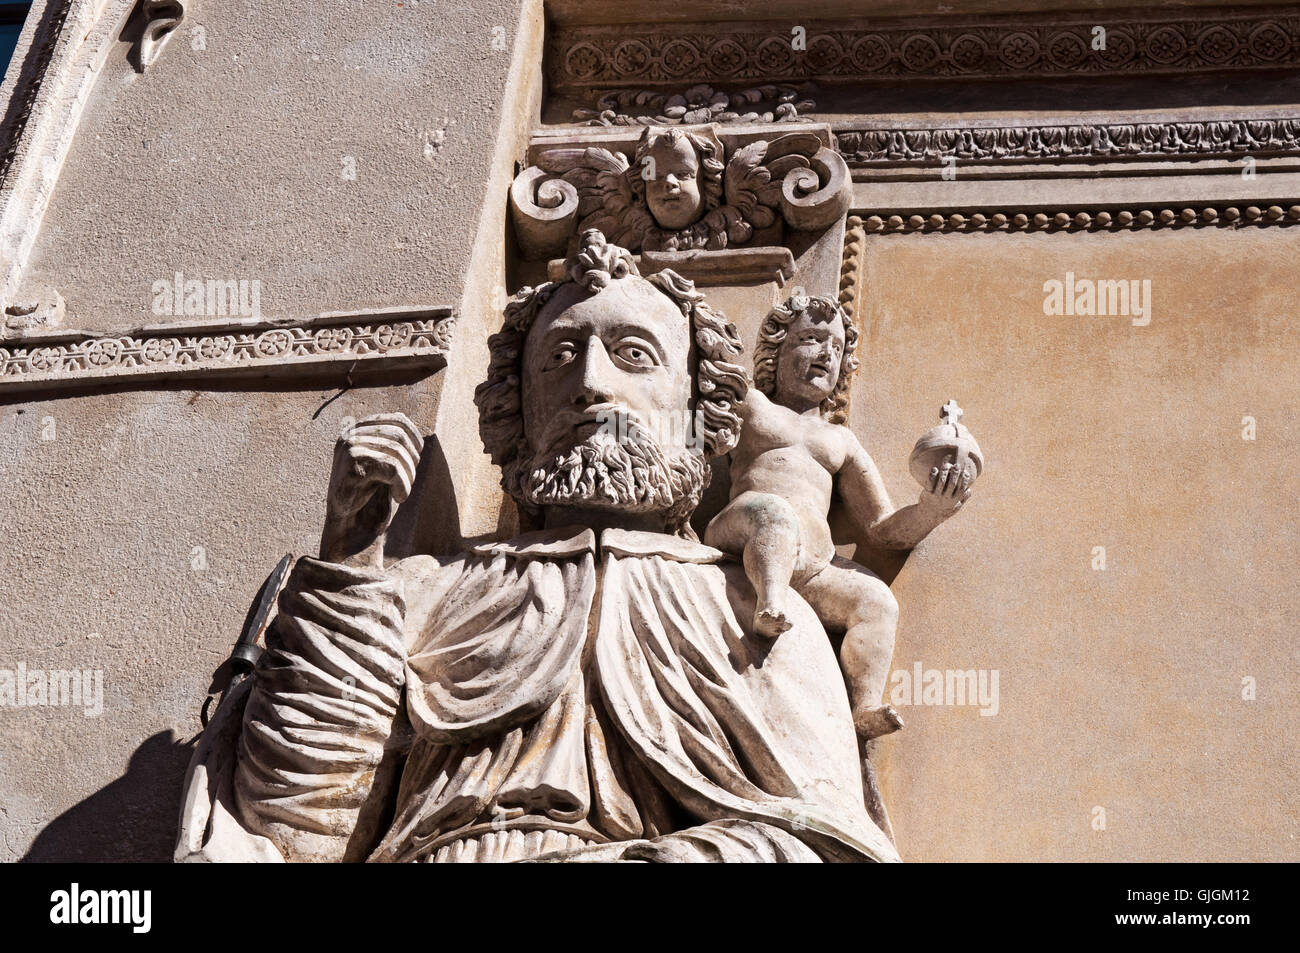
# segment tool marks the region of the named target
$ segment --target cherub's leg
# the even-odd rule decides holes
[[[740,555],[747,575],[756,592],[756,609],[753,628],[759,634],[774,638],[792,626],[785,614],[786,597],[799,550],[799,522],[791,506],[782,498],[769,494],[750,492],[737,496],[709,525],[705,534],[705,542],[730,553]]]
[[[897,603],[888,586],[871,572],[846,560],[837,559],[798,589],[827,626],[846,630],[839,655],[848,686],[855,726],[863,737],[869,739],[895,731],[904,726],[901,717],[893,707],[882,702],[893,653],[898,611]]]

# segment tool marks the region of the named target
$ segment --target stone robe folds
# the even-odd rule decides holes
[[[354,569],[303,557],[292,571],[256,674],[226,696],[189,769],[177,859],[471,861],[504,860],[898,860],[896,850],[864,810],[856,740],[842,675],[822,625],[803,600],[791,599],[792,628],[774,641],[755,635],[737,621],[752,618],[754,595],[741,567],[710,547],[663,534],[607,530],[601,535],[578,528],[480,545],[455,558],[413,557],[385,572]]]

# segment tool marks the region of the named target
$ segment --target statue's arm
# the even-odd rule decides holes
[[[383,541],[397,507],[410,492],[422,438],[406,418],[394,415],[365,420],[336,445],[320,558],[302,557],[296,563],[280,597],[278,613],[266,636],[266,649],[244,698],[236,739],[227,744],[226,782],[212,785],[224,793],[220,812],[214,803],[210,840],[217,837],[215,818],[228,814],[234,823],[225,825],[226,845],[211,843],[204,849],[209,858],[246,855],[246,843],[271,844],[285,860],[363,860],[382,833],[378,830],[406,743],[401,706],[408,634],[414,621],[405,601],[405,573],[401,566],[385,568]]]
[[[936,527],[956,511],[952,501],[932,488],[923,493],[919,502],[899,509],[894,509],[876,465],[852,432],[844,427],[847,449],[844,465],[838,475],[838,489],[851,525],[859,534],[884,549],[901,550],[912,549]]]
[[[401,739],[393,738],[405,680],[404,605],[401,580],[388,573],[303,557],[298,561],[281,596],[279,613],[267,636],[267,649],[254,675],[242,722],[233,779],[234,813],[246,831],[269,839],[288,860],[362,860],[382,832],[374,829],[383,810],[376,800],[389,793],[385,759],[391,762]]]
[[[774,405],[770,398],[764,394],[751,384],[744,397],[735,407],[737,413],[746,424],[752,421],[761,421],[770,416]],[[740,437],[744,438],[743,428]]]

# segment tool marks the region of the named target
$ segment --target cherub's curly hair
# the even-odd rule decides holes
[[[722,160],[718,146],[708,138],[673,127],[652,136],[651,127],[647,126],[636,146],[633,163],[626,173],[629,185],[633,192],[639,205],[646,206],[646,182],[642,175],[644,160],[661,139],[666,139],[668,144],[675,148],[685,144],[693,148],[698,157],[700,190],[705,214],[721,205],[723,198],[723,179],[725,164]]]
[[[502,329],[489,338],[490,361],[487,379],[475,389],[481,438],[494,463],[502,468],[502,487],[520,503],[520,483],[527,454],[522,411],[522,362],[526,337],[540,310],[565,283],[575,283],[594,294],[618,277],[641,276],[629,251],[608,243],[600,231],[592,229],[584,233],[579,251],[569,261],[565,280],[522,289],[506,304]],[[668,269],[644,278],[678,306],[692,328],[696,437],[706,458],[726,454],[735,446],[742,423],[736,409],[747,393],[748,377],[739,362],[743,349],[736,327],[708,305],[693,283]]]
[[[845,340],[838,379],[831,393],[821,404],[820,411],[823,418],[834,424],[847,423],[848,394],[853,374],[860,364],[855,354],[859,334],[847,310],[829,296],[794,296],[771,310],[761,324],[754,352],[754,386],[764,395],[775,399],[777,366],[780,348],[786,338],[789,326],[802,314],[810,311],[816,319],[829,322],[838,314],[843,321]]]

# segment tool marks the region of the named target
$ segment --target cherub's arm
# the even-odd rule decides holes
[[[751,384],[746,393],[744,400],[737,404],[735,408],[737,413],[746,424],[751,420],[760,420],[772,413],[773,401]]]
[[[859,534],[885,549],[904,550],[913,548],[938,525],[954,513],[961,503],[948,499],[942,488],[924,492],[919,503],[895,510],[874,462],[849,429],[845,426],[844,431],[848,445],[845,462],[839,473],[839,492],[851,525]]]

